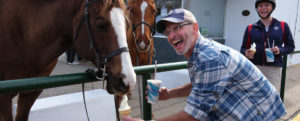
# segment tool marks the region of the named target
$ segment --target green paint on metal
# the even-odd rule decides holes
[[[13,93],[22,91],[37,90],[56,87],[63,86],[78,84],[90,82],[99,81],[91,77],[86,73],[76,73],[72,74],[58,75],[41,77],[29,78],[12,80],[0,81],[0,94],[7,93]],[[157,67],[157,72],[168,71],[179,69],[183,69],[186,68],[186,63],[188,62],[178,62],[174,63],[160,64]],[[137,75],[141,75],[151,73],[155,72],[154,71],[155,66],[154,65],[150,65],[148,66],[142,66],[134,67],[134,69]]]
[[[283,60],[284,58],[284,64],[282,70],[281,82],[280,95],[282,102],[284,102],[284,95],[285,85],[286,75],[287,61],[287,56],[284,56]]]
[[[58,75],[41,77],[29,78],[12,80],[0,81],[0,94],[7,93],[12,93],[24,91],[37,90],[51,88],[76,84],[85,83],[89,82],[98,81],[93,78],[86,73],[73,73],[75,74]]]
[[[183,62],[170,63],[162,64],[158,64],[157,67],[157,72],[161,72],[174,70],[183,69],[187,68],[187,62],[185,61]],[[147,66],[142,66],[134,67],[134,69],[137,75],[141,75],[146,74],[150,72],[150,73],[154,73],[155,65],[145,65]]]
[[[151,78],[151,73],[147,73],[149,74],[144,74],[143,77],[143,81],[142,83],[143,87],[142,91],[143,89],[142,93],[143,97],[143,117],[141,117],[145,120],[151,120],[152,118],[152,105],[147,102],[146,96],[146,92],[147,80]]]

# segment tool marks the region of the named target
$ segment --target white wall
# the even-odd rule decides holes
[[[255,0],[227,0],[227,2],[225,10],[224,35],[225,41],[225,45],[226,45],[233,48],[234,49],[239,51],[242,43],[243,39],[244,32],[247,26],[248,25],[253,23],[257,21],[259,18],[255,10]],[[242,16],[242,11],[244,10],[248,10],[250,11],[250,15],[245,17],[246,16]]]
[[[226,1],[227,0],[186,0],[184,7],[187,9],[189,9],[195,16],[198,22],[200,28],[207,28],[209,32],[209,37],[223,37],[224,17],[224,12]]]
[[[87,121],[87,118],[84,106],[82,92],[77,92],[79,93],[75,93],[57,96],[40,99],[37,100],[34,104],[31,110],[29,117],[29,121]],[[90,121],[116,121],[116,116],[114,100],[114,96],[107,93],[106,90],[98,89],[95,90],[85,91],[87,108],[89,115]],[[14,115],[16,110],[17,104],[13,105]]]
[[[296,14],[297,18],[297,22],[296,20],[294,28],[290,28],[295,30],[292,30],[296,33],[295,34],[294,38],[296,47],[295,50],[300,51],[300,0],[298,0],[298,5],[297,16]],[[292,64],[300,64],[300,53],[293,55],[291,60]]]

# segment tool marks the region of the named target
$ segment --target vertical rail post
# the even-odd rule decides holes
[[[282,74],[281,78],[281,82],[280,95],[282,102],[284,102],[284,94],[285,90],[284,92],[285,88],[286,75],[287,61],[287,55],[285,55],[283,59],[283,65],[282,72],[281,76]]]
[[[142,91],[143,89],[142,93],[143,97],[142,95],[143,99],[143,119],[146,120],[152,120],[152,105],[148,103],[145,94],[146,96],[146,92],[147,80],[151,78],[151,73],[146,73],[148,74],[143,74],[142,80],[143,78],[142,85],[143,85],[142,88],[143,88]]]

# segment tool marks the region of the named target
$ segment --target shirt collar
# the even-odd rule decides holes
[[[192,54],[190,58],[189,57],[189,62],[193,63],[195,61],[196,57],[200,51],[200,49],[204,44],[205,46],[205,42],[206,44],[208,40],[202,36],[200,35],[197,40],[194,46]]]

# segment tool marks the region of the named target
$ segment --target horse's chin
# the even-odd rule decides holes
[[[129,94],[129,90],[128,92],[123,92],[117,91],[113,89],[108,89],[107,87],[107,92],[110,94],[120,96],[124,95]]]
[[[112,73],[108,73],[107,84],[106,89],[109,94],[121,95],[129,93],[130,90],[128,85],[127,87],[123,82],[123,78],[114,77],[111,75],[110,74]],[[115,82],[120,82],[118,83]]]

